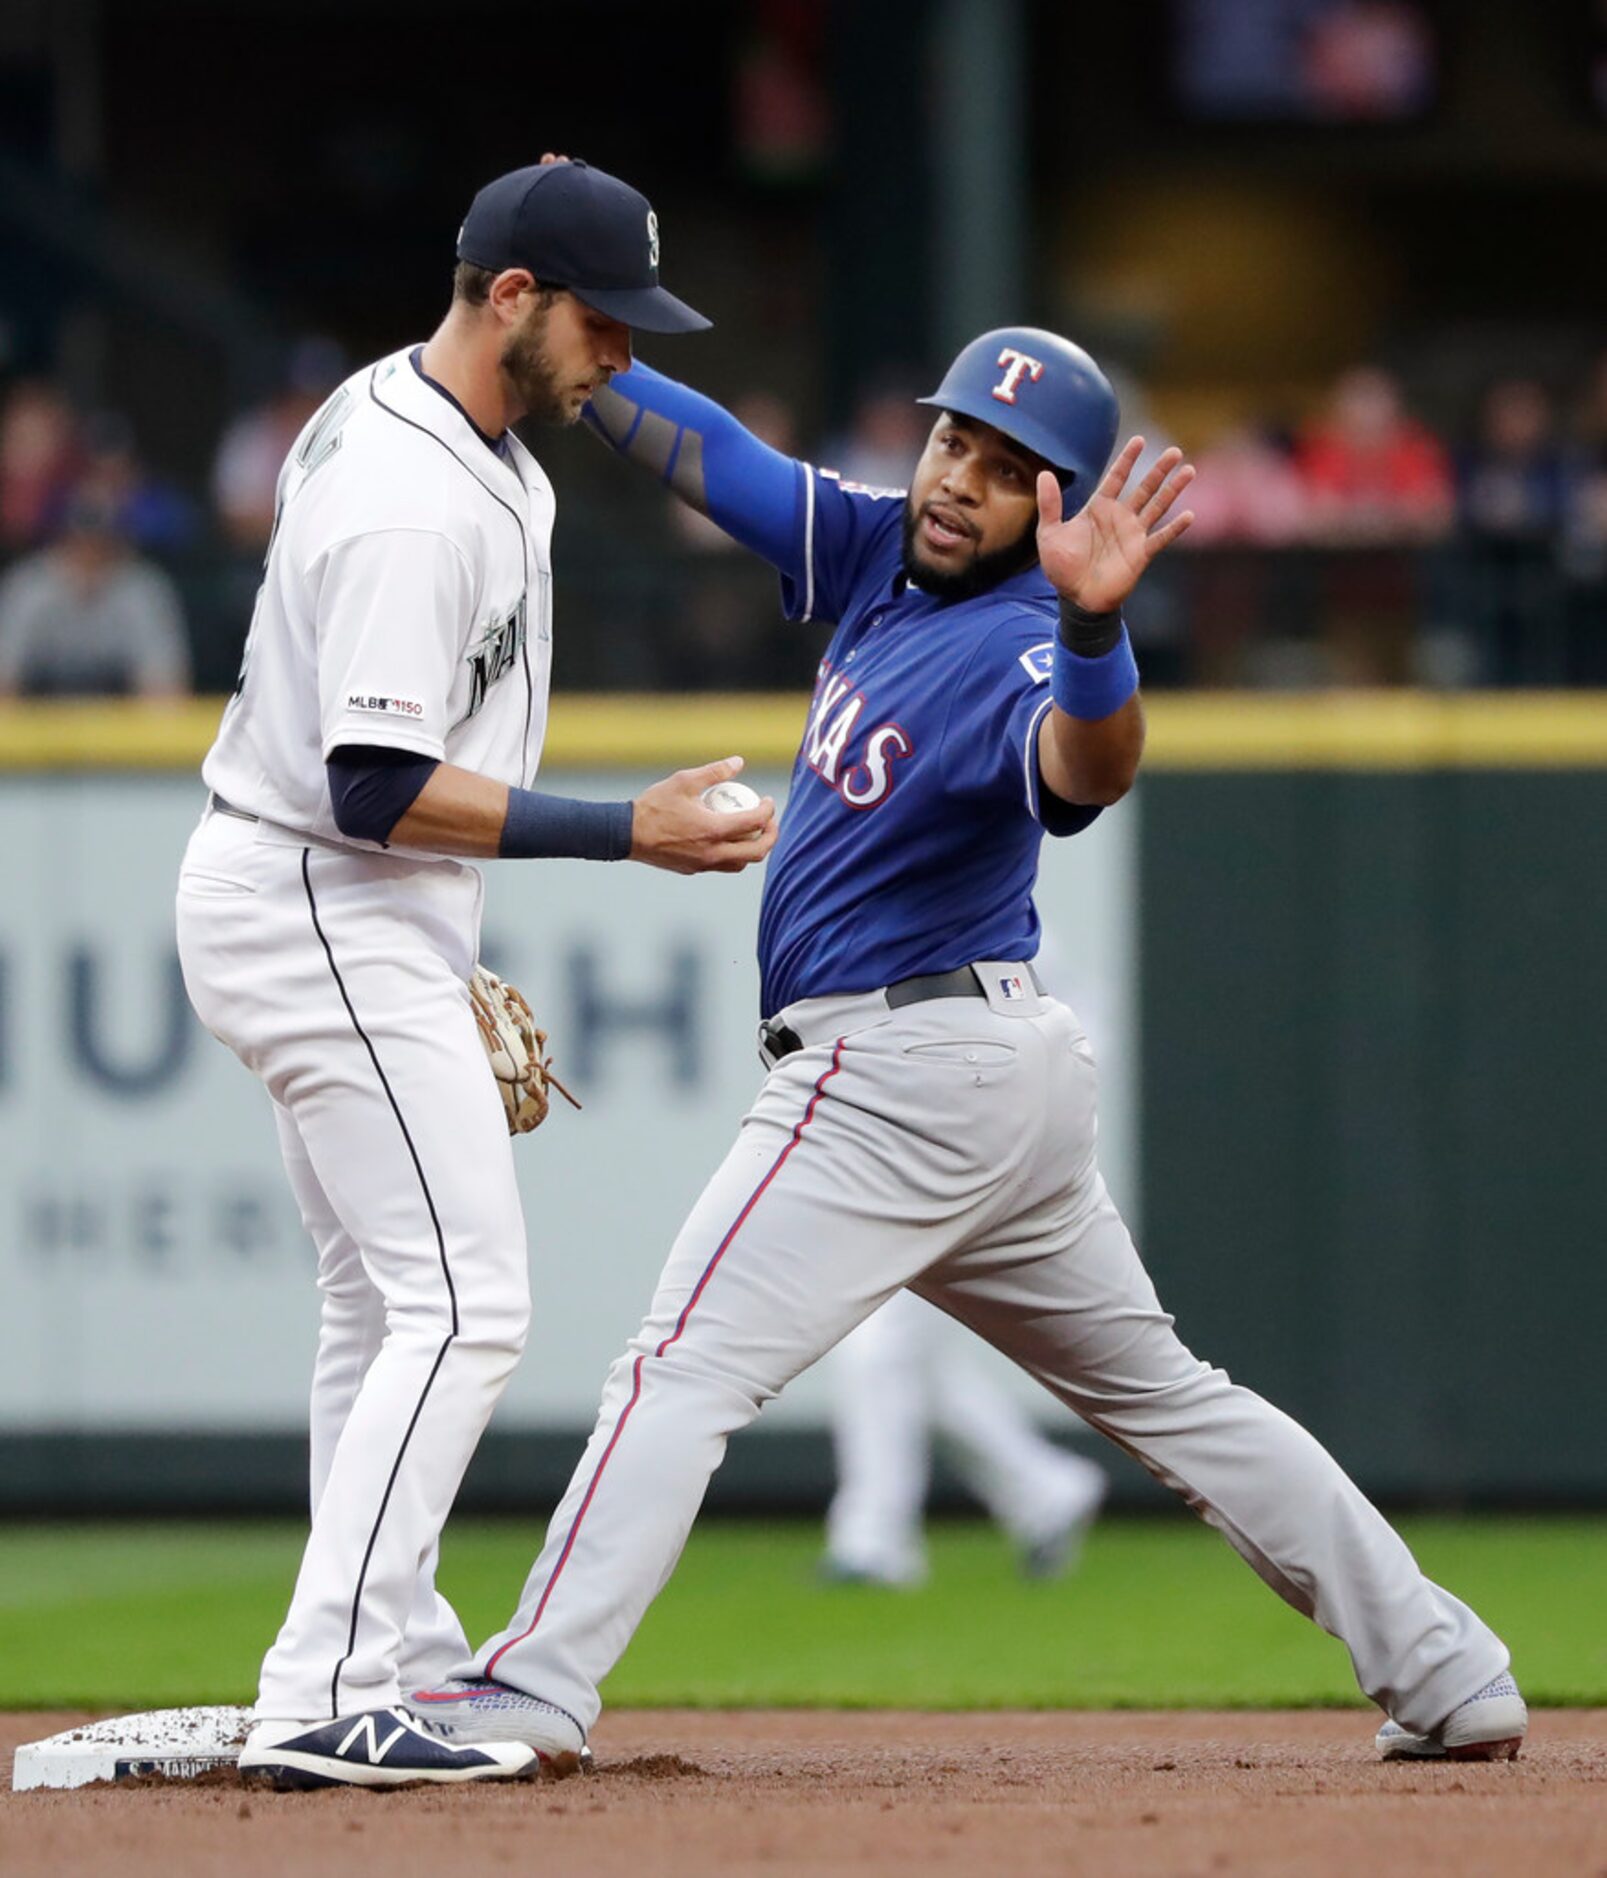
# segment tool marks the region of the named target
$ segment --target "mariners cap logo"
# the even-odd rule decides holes
[[[660,245],[658,219],[655,211],[649,209],[647,213],[647,228],[649,247],[649,265],[656,270],[660,265]]]
[[[1041,379],[1045,368],[1042,362],[1012,347],[1004,347],[995,362],[1004,369],[1004,376],[991,390],[992,398],[1013,406],[1017,400],[1017,390],[1023,380],[1035,382]]]

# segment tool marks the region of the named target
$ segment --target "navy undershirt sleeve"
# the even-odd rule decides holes
[[[414,752],[383,746],[342,746],[332,752],[326,763],[334,819],[341,833],[349,838],[386,842],[438,766],[438,759]]]

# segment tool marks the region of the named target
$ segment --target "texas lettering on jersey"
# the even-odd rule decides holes
[[[808,767],[853,810],[872,809],[888,798],[896,781],[895,763],[912,755],[915,748],[907,732],[896,722],[877,723],[864,738],[857,761],[846,760],[868,706],[864,693],[853,689],[849,680],[833,672],[829,663],[821,663],[813,710],[806,730],[803,754]]]

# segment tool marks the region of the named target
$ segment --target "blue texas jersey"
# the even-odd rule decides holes
[[[1099,812],[1063,804],[1040,788],[1035,742],[1050,700],[1049,674],[1057,614],[1054,592],[1037,565],[972,599],[945,602],[906,582],[901,569],[902,495],[861,491],[800,463],[793,551],[784,561],[783,594],[789,617],[839,622],[823,659],[777,845],[769,859],[759,930],[762,1011],[770,1016],[797,998],[872,989],[918,974],[948,971],[979,959],[1027,959],[1037,952],[1040,928],[1032,899],[1042,833],[1079,833]]]

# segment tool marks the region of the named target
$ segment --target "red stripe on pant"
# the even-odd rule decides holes
[[[660,1359],[682,1335],[691,1314],[723,1258],[757,1204],[801,1140],[813,1118],[827,1083],[839,1072],[845,1039],[839,1038],[834,1047],[832,1061],[815,1084],[808,1106],[782,1151],[743,1206],[710,1259],[681,1312],[672,1331],[652,1353]],[[645,1353],[635,1360],[632,1391],[613,1434],[599,1462],[528,1629],[501,1646],[487,1662],[485,1675],[494,1680],[497,1663],[509,1648],[528,1639],[538,1625],[567,1562],[606,1468],[641,1395]]]

